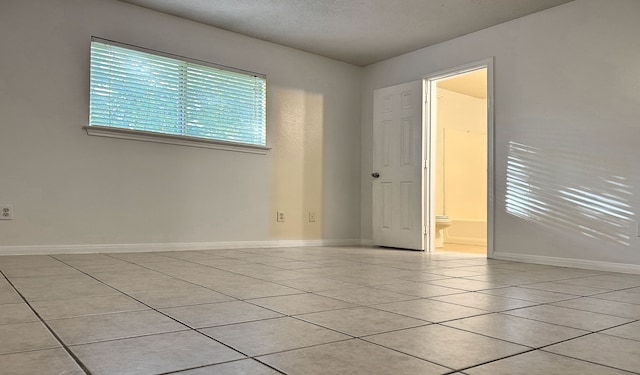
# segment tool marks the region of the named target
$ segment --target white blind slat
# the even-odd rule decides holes
[[[180,136],[194,137],[262,146],[266,145],[266,80],[261,77],[199,64],[92,40],[91,47],[90,125],[147,131]]]

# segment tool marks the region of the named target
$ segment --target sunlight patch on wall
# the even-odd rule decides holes
[[[561,230],[580,234],[594,239],[610,241],[629,246],[630,242],[630,231],[634,216],[629,203],[632,194],[628,179],[615,173],[613,169],[604,165],[597,165],[591,160],[563,151],[546,150],[510,141],[506,180],[506,212],[517,217]]]

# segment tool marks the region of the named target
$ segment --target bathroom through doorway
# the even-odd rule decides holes
[[[443,251],[487,254],[488,243],[489,217],[493,213],[491,196],[492,184],[489,175],[492,171],[492,137],[490,137],[492,126],[492,105],[489,93],[490,61],[473,66],[456,69],[425,79],[427,90],[427,119],[431,137],[426,149],[430,150],[431,158],[431,183],[424,188],[430,189],[427,193],[431,201],[431,209],[424,213],[431,215],[426,222],[435,223],[432,227],[433,239],[431,249],[435,251]]]

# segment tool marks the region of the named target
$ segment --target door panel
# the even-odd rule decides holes
[[[379,89],[374,92],[374,147],[373,154],[374,173],[379,173],[379,177],[373,180],[373,239],[375,245],[420,250],[424,250],[424,210],[422,186],[424,173],[422,152],[423,88],[422,80],[410,83]]]

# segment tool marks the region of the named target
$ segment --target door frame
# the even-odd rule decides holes
[[[438,80],[484,68],[487,70],[487,116],[486,120],[487,132],[487,251],[487,258],[493,258],[494,251],[495,191],[495,180],[494,176],[495,162],[494,96],[494,58],[486,59],[442,70],[423,77],[425,96],[423,127],[423,159],[427,161],[428,167],[428,173],[424,173],[423,184],[425,223],[430,234],[428,243],[425,243],[426,250],[432,252],[435,248],[435,158],[436,154],[435,143],[437,130],[436,123],[436,101],[432,100],[433,90]]]

